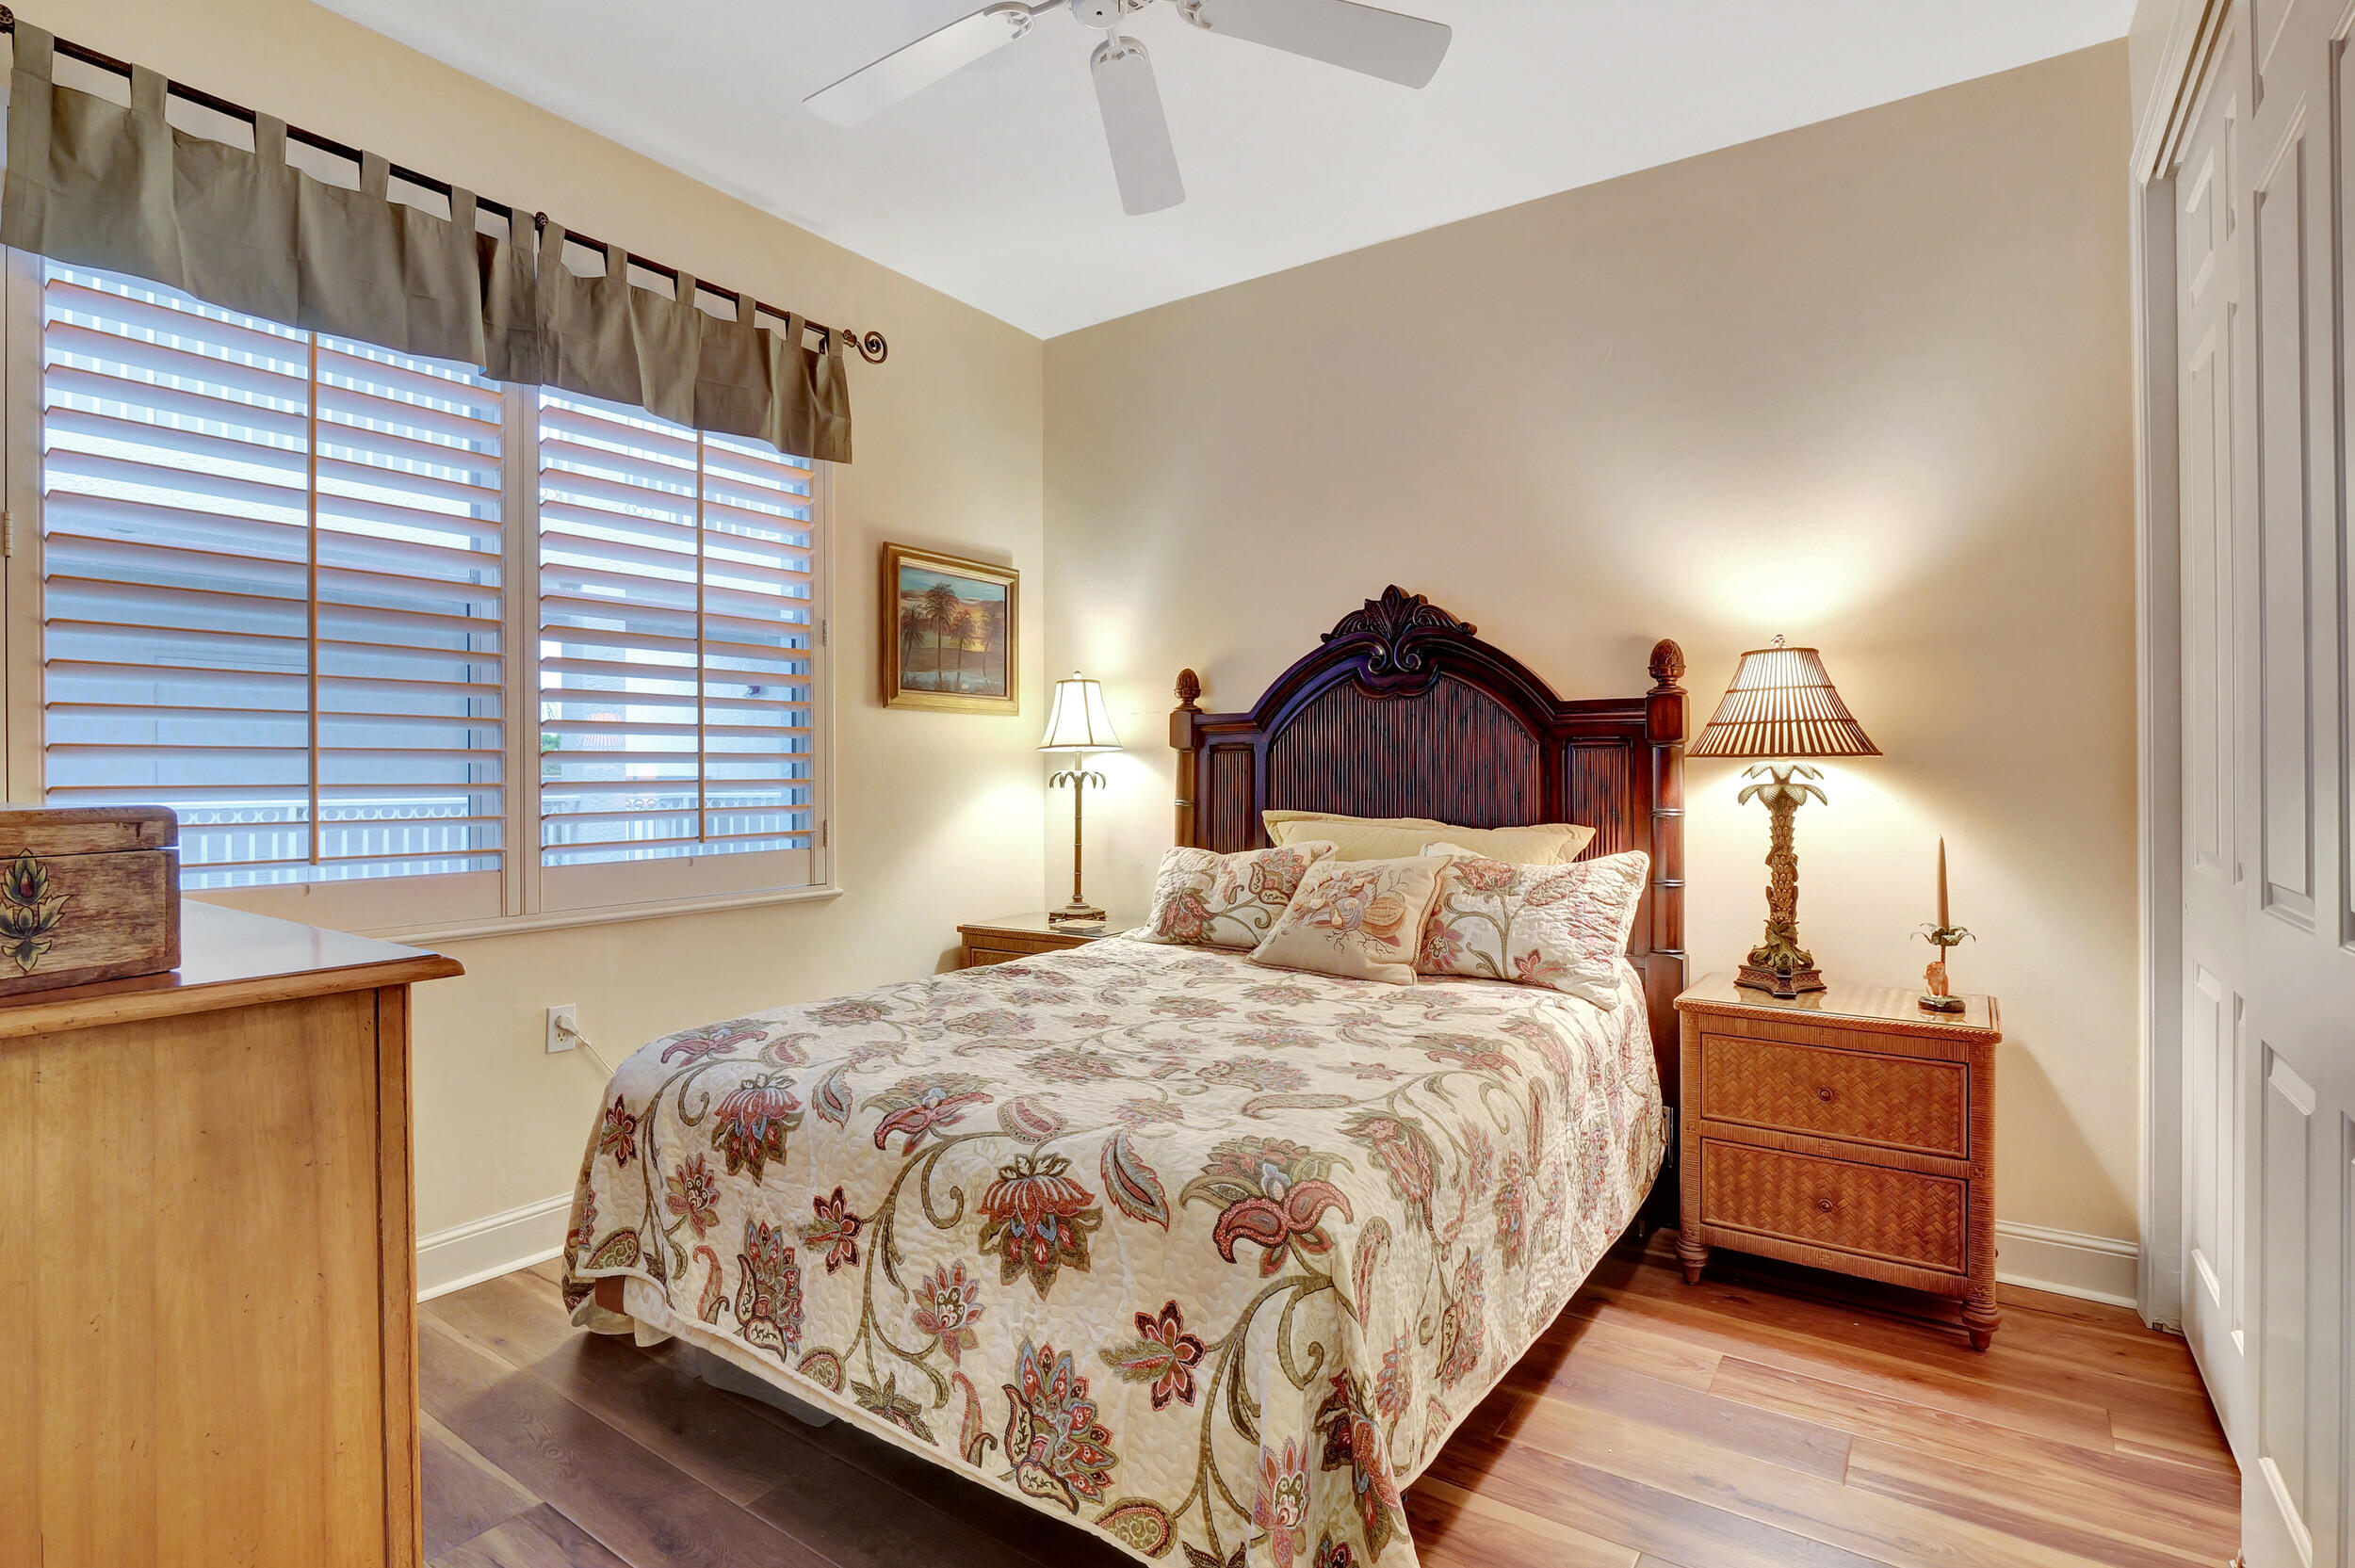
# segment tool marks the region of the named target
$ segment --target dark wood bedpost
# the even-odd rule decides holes
[[[1646,729],[1652,770],[1652,865],[1650,959],[1646,966],[1647,996],[1655,1041],[1667,1041],[1672,1048],[1660,1053],[1664,1067],[1680,1059],[1674,1045],[1678,1022],[1673,1001],[1685,986],[1683,747],[1686,731],[1686,696],[1680,683],[1687,664],[1678,642],[1662,639],[1651,652],[1648,670],[1654,684],[1647,694]],[[1678,1104],[1679,1084],[1671,1075],[1662,1086],[1671,1106]]]
[[[1175,688],[1180,703],[1171,716],[1170,743],[1178,753],[1176,795],[1176,845],[1182,847],[1196,846],[1195,820],[1197,754],[1194,743],[1194,724],[1199,712],[1200,682],[1194,671],[1186,668],[1179,672]]]

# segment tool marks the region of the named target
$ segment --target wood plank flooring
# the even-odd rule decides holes
[[[1407,1497],[1414,1539],[1428,1568],[2217,1568],[2237,1548],[2239,1479],[2182,1340],[2146,1332],[2129,1312],[2006,1287],[2005,1325],[1990,1353],[1971,1352],[1943,1302],[1719,1253],[1701,1286],[1682,1284],[1666,1234],[1616,1250],[1544,1339],[1463,1426]],[[671,1353],[571,1329],[549,1264],[428,1302],[420,1325],[426,1547],[435,1568],[1112,1568],[1134,1560],[1088,1536],[839,1423],[819,1430],[688,1377]]]

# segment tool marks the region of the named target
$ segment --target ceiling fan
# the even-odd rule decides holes
[[[1001,0],[910,43],[804,99],[811,111],[837,124],[851,127],[1028,34],[1034,19],[1059,8],[1103,35],[1092,57],[1091,66],[1124,207],[1133,217],[1182,203],[1185,192],[1156,79],[1145,45],[1118,31],[1121,22],[1152,0]],[[1431,81],[1453,39],[1448,25],[1346,0],[1171,0],[1192,24],[1419,89]]]

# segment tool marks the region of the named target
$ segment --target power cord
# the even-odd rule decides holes
[[[614,1070],[600,1055],[587,1038],[573,1025],[560,1018],[554,1021],[552,1026],[558,1035],[587,1055],[605,1074],[609,1081],[614,1076]]]

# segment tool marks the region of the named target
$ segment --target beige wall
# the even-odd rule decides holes
[[[840,899],[450,945],[470,974],[419,990],[416,1015],[418,1228],[429,1236],[568,1191],[603,1078],[585,1056],[544,1054],[544,1008],[577,1000],[583,1028],[609,1061],[672,1028],[936,969],[953,944],[955,921],[1036,907],[1043,879],[1039,764],[1041,606],[1041,359],[1038,340],[317,8],[285,0],[75,0],[62,10],[30,14],[67,36],[509,202],[827,321],[882,328],[895,348],[887,366],[853,370],[858,461],[836,483],[836,815]],[[1007,560],[1030,575],[1022,621],[1024,715],[984,718],[883,709],[876,698],[877,556],[885,538]]]
[[[1803,932],[1840,979],[1918,984],[1937,834],[1949,838],[1957,917],[1980,934],[1957,959],[1959,981],[2003,999],[1998,1211],[2006,1221],[2132,1238],[2136,1086],[2132,497],[2126,233],[2127,57],[2120,42],[1454,225],[1053,340],[1047,347],[1048,657],[1106,678],[1129,752],[1108,760],[1110,797],[1090,802],[1092,891],[1134,909],[1171,834],[1172,766],[1162,737],[1175,671],[1199,670],[1212,708],[1241,707],[1356,602],[1394,580],[1469,619],[1570,696],[1637,692],[1652,640],[1675,636],[1691,656],[1696,725],[1708,715],[1740,652],[1779,632],[1816,644],[1885,758],[1827,768],[1830,803],[1800,814]],[[1737,764],[1691,764],[1688,946],[1697,973],[1736,962],[1762,921],[1765,814],[1735,805]],[[1048,800],[1049,889],[1067,872],[1067,800]]]

